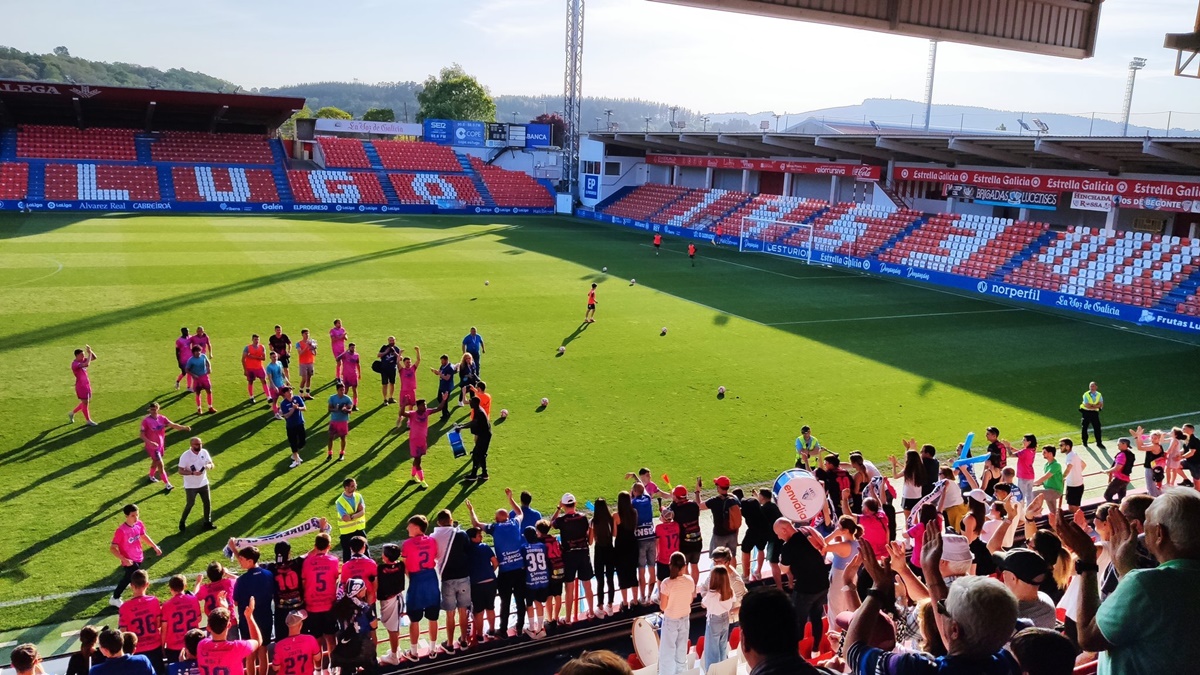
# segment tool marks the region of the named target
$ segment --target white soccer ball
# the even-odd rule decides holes
[[[718,395],[722,395],[726,393],[726,388],[723,386],[719,386],[718,389]]]
[[[541,400],[541,405],[544,406],[548,406],[549,400],[548,398],[544,397]]]
[[[565,353],[566,349],[565,346],[560,346],[558,349],[558,353],[560,354]]]
[[[635,285],[636,283],[636,279],[631,279],[630,284],[631,285]]]
[[[501,418],[505,418],[509,415],[507,409],[501,409],[500,414]]]
[[[607,267],[605,266],[606,267],[602,267],[602,272],[606,273],[607,271]]]
[[[485,281],[485,286],[486,286],[490,285],[490,281],[486,280]]]
[[[664,326],[661,330],[661,334],[664,335],[666,334],[668,329]]]

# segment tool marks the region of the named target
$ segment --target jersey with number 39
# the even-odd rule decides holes
[[[526,586],[531,589],[539,589],[548,587],[550,574],[545,545],[540,542],[523,546],[522,551],[526,564]]]
[[[308,612],[326,612],[331,610],[337,598],[337,590],[340,567],[340,561],[336,556],[326,553],[324,554],[311,554],[306,556],[302,569],[302,582],[304,603]]]

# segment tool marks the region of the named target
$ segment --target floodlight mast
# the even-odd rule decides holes
[[[1147,64],[1146,58],[1136,57],[1129,62],[1129,71],[1123,107],[1123,127],[1122,136],[1127,136],[1137,71],[1144,68]]]
[[[567,0],[566,35],[566,66],[564,82],[564,120],[566,124],[566,131],[564,141],[564,168],[567,178],[567,192],[577,197],[580,136],[582,129],[581,117],[582,89],[582,73],[584,22],[584,0]]]

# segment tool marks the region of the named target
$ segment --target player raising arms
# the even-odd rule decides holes
[[[175,341],[175,353],[180,372],[176,379],[175,386],[177,392],[180,388],[180,382],[187,378],[187,390],[192,388],[191,378],[186,369],[186,365],[191,356],[191,339],[189,335],[189,329],[186,327],[182,327],[180,336]]]
[[[400,400],[399,400],[401,415],[411,407],[416,405],[417,395],[417,372],[422,360],[419,346],[414,346],[416,357],[415,362],[408,357],[403,357],[399,370],[400,386]]]
[[[340,358],[342,354],[346,351],[346,342],[349,338],[347,332],[343,327],[340,319],[334,319],[333,326],[329,332],[331,343],[331,352],[335,360],[335,379],[342,379],[342,369],[343,363]]]
[[[255,403],[254,388],[254,383],[256,379],[261,383],[264,396],[269,398],[269,394],[266,379],[265,365],[266,357],[266,347],[261,343],[259,334],[252,334],[251,343],[243,349],[242,363],[248,384],[249,403]]]
[[[192,344],[191,349],[191,356],[185,364],[185,368],[190,377],[192,389],[195,395],[195,400],[197,416],[202,414],[200,391],[206,392],[209,414],[218,412],[213,406],[213,398],[211,386],[211,360],[203,353],[201,345]]]
[[[360,355],[356,350],[356,343],[350,342],[347,350],[336,357],[339,364],[340,376],[347,389],[352,392],[352,409],[357,412],[358,393],[357,389],[361,376]]]
[[[75,349],[74,358],[71,365],[72,372],[75,377],[75,392],[80,403],[69,413],[69,423],[73,423],[75,414],[81,411],[88,426],[97,426],[90,416],[90,400],[92,392],[87,369],[97,357],[89,345],[85,345],[84,349]]]
[[[317,351],[317,342],[310,337],[308,328],[303,328],[301,332],[301,340],[296,343],[296,350],[298,355],[299,371],[301,379],[298,392],[301,398],[312,399],[311,392],[311,381],[315,371],[315,355]]]
[[[149,477],[152,482],[159,482],[156,474],[161,472],[166,492],[172,491],[174,487],[170,481],[163,462],[166,429],[171,428],[177,430],[190,431],[191,427],[174,423],[160,413],[161,408],[158,402],[152,402],[148,410],[149,414],[142,420],[140,428],[140,437],[143,441],[146,452],[150,455],[151,461]]]
[[[596,296],[597,284],[592,282],[587,298],[587,308],[584,321],[586,323],[592,323],[595,321],[594,316],[596,308]]]
[[[428,431],[429,417],[445,403],[440,402],[432,407],[426,407],[425,399],[417,399],[414,410],[406,412],[401,411],[401,420],[407,419],[409,428],[409,447],[412,460],[412,479],[419,483],[419,488],[423,490],[428,488],[422,466],[422,458],[426,454],[428,446]],[[397,421],[397,430],[401,427],[402,421]]]

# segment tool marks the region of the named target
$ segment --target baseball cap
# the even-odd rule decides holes
[[[685,497],[688,495],[688,491],[686,487],[682,485],[676,485],[672,491],[672,495],[677,498]]]
[[[949,562],[969,562],[974,560],[973,554],[970,550],[968,541],[966,537],[962,535],[948,534],[943,534],[943,545],[942,560]]]
[[[286,617],[286,625],[293,626],[302,624],[307,617],[307,612],[302,609],[289,612]]]
[[[1019,580],[1032,585],[1040,585],[1045,579],[1045,575],[1048,569],[1044,558],[1036,552],[1028,549],[1014,549],[1007,552],[998,552],[993,554],[993,560],[999,570],[1011,572]]]
[[[561,499],[560,503],[563,505],[573,505],[576,503],[576,499],[574,495],[570,493],[564,493]]]
[[[714,484],[720,488],[724,489],[728,489],[731,484],[729,479],[725,476],[720,476],[714,479]]]
[[[977,488],[970,491],[967,495],[971,498],[981,503],[988,504],[994,499],[981,489]]]

